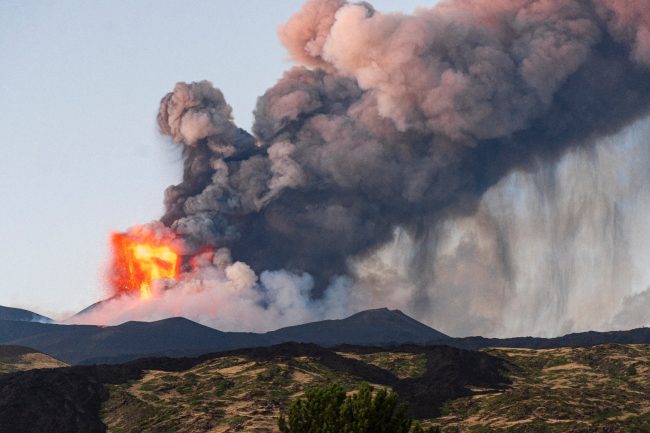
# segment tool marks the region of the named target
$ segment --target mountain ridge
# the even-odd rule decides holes
[[[399,310],[391,310],[387,308],[380,308],[361,311],[343,319],[330,319],[285,327],[265,334],[286,341],[313,343],[325,346],[331,346],[340,344],[341,338],[337,333],[342,328],[347,330],[345,344],[380,345],[390,343],[424,343],[435,340],[446,340],[450,337],[408,316]],[[381,335],[380,339],[371,327],[379,322],[396,327],[396,332]],[[390,330],[390,326],[385,327]]]
[[[223,332],[181,317],[170,318],[152,322],[130,321],[114,326],[47,324],[0,320],[0,344],[20,345],[34,348],[71,364],[119,363],[147,356],[196,356],[206,353],[250,347],[263,347],[293,341],[332,346],[343,344],[387,345],[410,343],[423,344],[432,339],[445,340],[449,337],[409,317],[401,312],[385,308],[359,312],[347,318],[315,322],[279,329],[264,333],[236,332]]]
[[[381,308],[359,312],[346,318],[319,321],[282,328],[264,333],[238,332],[223,332],[181,317],[169,318],[152,322],[129,321],[115,326],[75,325],[50,324],[24,321],[0,320],[0,344],[17,345],[29,347],[71,364],[121,363],[144,357],[160,356],[181,357],[252,347],[264,347],[291,342],[317,344],[324,347],[354,345],[392,347],[403,344],[438,345],[474,350],[490,347],[504,347],[538,349],[564,347],[588,347],[601,344],[650,344],[650,328],[639,328],[626,331],[590,332],[576,333],[554,338],[520,337],[499,339],[476,336],[457,338],[450,337],[412,318],[398,310]]]
[[[0,320],[26,321],[30,322],[51,323],[54,321],[48,317],[35,313],[31,311],[19,308],[0,306]]]

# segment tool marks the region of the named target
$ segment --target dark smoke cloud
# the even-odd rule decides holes
[[[431,9],[419,9],[414,15],[382,14],[366,3],[351,4],[338,0],[311,0],[278,31],[281,39],[298,64],[257,100],[253,136],[235,126],[223,95],[208,82],[180,84],[162,100],[158,121],[162,132],[185,146],[185,170],[182,184],[168,188],[165,198],[167,211],[162,221],[186,239],[190,255],[206,245],[230,248],[234,259],[249,263],[255,271],[282,269],[310,272],[322,290],[333,276],[347,273],[347,260],[367,254],[385,243],[399,225],[416,236],[436,221],[474,213],[484,192],[513,170],[560,157],[566,150],[591,143],[595,138],[615,132],[647,112],[650,107],[650,10],[646,0],[449,0]]]

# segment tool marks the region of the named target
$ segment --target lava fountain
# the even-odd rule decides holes
[[[165,279],[176,279],[180,271],[180,255],[174,237],[170,235],[161,236],[156,232],[141,226],[124,233],[113,233],[110,238],[113,251],[113,263],[111,267],[110,281],[116,295],[131,294],[139,293],[140,298],[144,300],[152,299],[152,285],[155,281]]]

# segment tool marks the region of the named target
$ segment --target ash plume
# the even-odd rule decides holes
[[[307,274],[314,279],[299,291],[307,304],[320,298],[329,299],[327,286],[353,273],[353,264],[368,258],[395,239],[396,230],[414,239],[427,238],[450,221],[481,214],[483,194],[510,173],[552,163],[571,150],[586,148],[646,115],[650,107],[650,12],[646,0],[448,0],[410,15],[379,12],[366,2],[352,4],[341,0],[309,0],[279,31],[279,37],[297,64],[257,101],[252,135],[237,127],[222,93],[206,81],[179,84],[162,99],[158,119],[160,131],[184,147],[184,180],[165,192],[166,213],[160,220],[184,240],[186,256],[195,256],[207,246],[226,250],[235,262],[243,262],[255,275],[278,270],[294,276]],[[422,248],[412,252],[423,266],[436,259]],[[423,296],[423,306],[430,302],[422,290],[411,296]],[[361,290],[346,297],[367,296],[370,292]],[[415,284],[428,285],[426,277]],[[271,305],[262,298],[257,305]],[[263,282],[255,290],[266,291]]]
[[[310,1],[278,31],[293,58],[305,65],[293,68],[258,100],[253,129],[257,141],[233,124],[223,96],[207,82],[180,84],[162,100],[158,121],[162,132],[186,147],[185,181],[166,192],[167,213],[162,220],[198,247],[208,244],[231,249],[234,257],[251,265],[255,270],[284,269],[310,272],[324,288],[333,276],[346,274],[348,258],[366,254],[386,242],[397,225],[416,233],[423,223],[475,212],[482,193],[514,169],[527,166],[537,160],[558,158],[566,149],[590,143],[595,137],[614,132],[646,112],[650,103],[650,45],[648,35],[650,16],[641,1],[517,1],[446,1],[431,9],[419,9],[415,15],[381,14],[367,4]]]

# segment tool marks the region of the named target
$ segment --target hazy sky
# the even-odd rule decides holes
[[[43,314],[59,316],[74,312],[106,296],[101,277],[109,257],[108,233],[160,217],[164,187],[181,179],[181,160],[176,148],[157,134],[155,119],[159,100],[179,81],[210,80],[223,91],[240,126],[249,129],[256,98],[279,78],[290,65],[276,35],[276,28],[301,6],[301,0],[180,1],[68,0],[61,2],[22,0],[0,1],[0,130],[2,134],[2,157],[0,161],[0,305],[28,308]],[[411,11],[417,6],[431,6],[435,0],[380,0],[371,2],[381,11]]]

